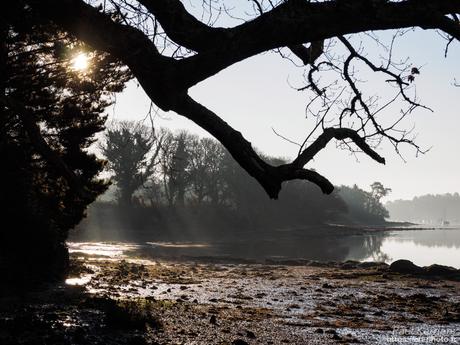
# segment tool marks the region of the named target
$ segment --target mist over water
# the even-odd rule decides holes
[[[460,226],[449,225],[458,223],[460,200],[458,193],[441,195],[416,197],[411,200],[399,200],[383,205],[381,201],[391,190],[378,182],[372,183],[370,191],[363,190],[355,185],[351,187],[343,186],[337,187],[334,195],[326,196],[310,185],[297,182],[287,184],[278,201],[269,200],[259,186],[236,166],[236,170],[217,183],[209,185],[221,190],[215,195],[215,201],[197,198],[184,183],[182,197],[169,203],[159,191],[154,191],[159,199],[149,201],[138,194],[128,203],[118,200],[116,192],[90,206],[87,218],[70,238],[70,251],[105,256],[107,251],[113,257],[140,257],[152,260],[156,258],[218,260],[222,262],[308,260],[324,262],[363,261],[373,261],[390,263],[399,259],[406,259],[423,266],[439,264],[460,268]],[[388,222],[384,219],[397,219],[399,223]],[[193,183],[199,186],[200,179]]]

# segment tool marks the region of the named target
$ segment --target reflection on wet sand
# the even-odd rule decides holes
[[[84,275],[79,277],[69,278],[65,280],[65,284],[69,285],[80,286],[87,285],[85,284],[89,283],[92,277],[92,275],[88,274],[89,275]]]

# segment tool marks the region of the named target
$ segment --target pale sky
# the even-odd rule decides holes
[[[460,149],[460,115],[458,110],[460,102],[460,89],[452,86],[455,77],[460,78],[460,43],[452,43],[448,59],[444,58],[445,41],[435,33],[419,30],[400,41],[396,51],[399,57],[410,56],[415,65],[422,66],[422,73],[417,79],[417,92],[423,103],[434,109],[435,113],[419,110],[412,114],[408,122],[408,128],[415,124],[418,135],[417,142],[424,148],[432,148],[428,153],[417,158],[410,149],[404,155],[406,163],[389,147],[383,145],[378,152],[387,159],[387,165],[381,165],[363,155],[358,155],[359,161],[347,151],[338,150],[332,141],[325,151],[319,154],[309,168],[314,168],[328,178],[336,185],[351,185],[355,183],[366,190],[373,181],[379,181],[394,191],[386,200],[392,200],[430,193],[460,192],[460,161],[458,153]],[[236,64],[194,87],[191,91],[192,97],[214,111],[244,135],[255,147],[272,156],[295,157],[299,148],[274,135],[272,127],[285,136],[297,141],[302,141],[313,125],[312,120],[305,119],[304,113],[308,95],[291,89],[290,84],[301,86],[303,69],[294,66],[274,53],[267,53]],[[131,82],[127,89],[117,96],[117,103],[109,112],[111,118],[122,120],[142,120],[150,107],[150,101],[136,82]],[[155,126],[173,129],[186,129],[193,133],[209,135],[192,122],[174,113],[160,112],[155,121]],[[369,88],[375,86],[370,79]],[[375,83],[376,93],[380,86]]]

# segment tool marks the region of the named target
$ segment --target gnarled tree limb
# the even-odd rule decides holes
[[[331,192],[333,188],[329,181],[314,171],[303,169],[304,165],[333,138],[339,140],[350,139],[364,152],[378,162],[384,163],[384,159],[379,155],[353,130],[344,128],[328,128],[290,164],[274,168],[260,158],[246,139],[218,116],[188,96],[189,88],[235,63],[268,50],[289,46],[305,62],[314,63],[317,54],[305,51],[303,44],[322,42],[327,39],[364,31],[420,27],[424,29],[440,29],[459,39],[460,35],[458,23],[448,19],[447,15],[460,13],[460,0],[408,0],[395,2],[382,0],[341,0],[314,2],[302,0],[288,0],[252,20],[231,28],[213,28],[201,22],[189,13],[179,0],[138,0],[159,22],[171,40],[196,53],[179,60],[161,55],[152,40],[136,28],[114,21],[107,13],[103,13],[81,0],[23,0],[44,17],[51,20],[65,30],[98,49],[112,54],[123,61],[131,70],[153,102],[165,111],[172,110],[188,118],[209,132],[225,146],[236,160],[261,184],[272,199],[277,197],[283,181],[299,178],[314,182],[326,192]],[[17,0],[5,0],[10,3]]]

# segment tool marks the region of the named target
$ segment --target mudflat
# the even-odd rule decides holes
[[[248,344],[431,344],[435,343],[450,344],[460,343],[460,282],[437,277],[422,277],[392,272],[387,264],[350,262],[340,263],[325,263],[301,261],[258,263],[235,262],[231,263],[217,262],[205,258],[180,260],[129,258],[117,259],[90,257],[73,257],[71,275],[66,284],[50,287],[18,296],[3,296],[0,305],[0,344]]]

